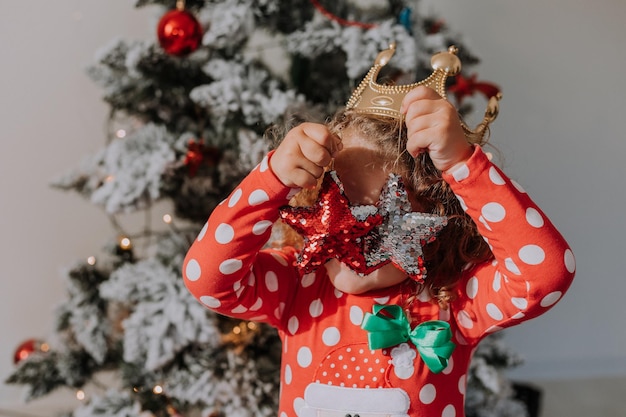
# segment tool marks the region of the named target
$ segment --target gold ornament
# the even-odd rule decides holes
[[[355,90],[346,104],[346,108],[357,112],[395,118],[402,121],[403,115],[400,111],[401,104],[407,93],[418,86],[424,86],[434,89],[442,98],[447,98],[446,89],[446,79],[461,72],[462,64],[457,55],[458,49],[454,46],[449,47],[447,51],[435,54],[431,59],[432,74],[425,79],[416,83],[401,85],[384,85],[377,82],[378,75],[382,68],[390,61],[396,50],[396,46],[393,42],[389,48],[380,52],[377,57],[373,66]],[[499,109],[499,101],[502,97],[501,92],[490,98],[482,121],[474,130],[461,121],[461,123],[467,140],[472,143],[482,144],[489,125],[496,119]]]

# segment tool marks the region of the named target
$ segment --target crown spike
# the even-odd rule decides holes
[[[398,119],[402,120],[403,116],[400,112],[401,103],[408,92],[420,85],[426,86],[436,91],[441,97],[446,98],[446,81],[448,77],[456,75],[461,72],[462,65],[458,55],[458,47],[450,46],[447,51],[440,52],[432,56],[431,65],[433,72],[429,77],[416,83],[403,85],[382,85],[377,82],[379,72],[392,58],[396,50],[396,45],[394,41],[389,47],[378,54],[374,64],[352,94],[346,105],[346,109],[361,113],[370,114]],[[488,103],[483,120],[476,128],[472,129],[461,121],[468,142],[482,144],[490,123],[494,121],[498,114],[499,108],[499,101],[502,97],[500,93],[496,96],[491,98]]]
[[[389,45],[389,48],[380,52],[379,53],[375,61],[375,65],[384,66],[390,61],[395,52],[396,48],[396,44],[397,43],[393,42]]]

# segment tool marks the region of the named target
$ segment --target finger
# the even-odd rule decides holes
[[[400,111],[404,114],[410,103],[421,100],[437,100],[442,98],[434,89],[421,85],[411,90],[404,98],[401,105]]]
[[[415,101],[409,104],[406,110],[405,121],[409,123],[415,120],[420,119],[438,113],[441,109],[440,110],[441,105],[438,101],[430,99],[420,99],[422,100]]]
[[[414,134],[409,137],[406,143],[406,149],[409,154],[414,157],[421,153],[428,152],[431,140],[428,134],[428,130],[423,130]]]
[[[342,147],[341,143],[341,139],[337,136],[331,133],[329,129],[324,125],[313,123],[303,123],[301,126],[303,133],[321,146],[327,149],[331,155],[338,151]]]
[[[317,166],[322,168],[328,165],[332,160],[332,155],[330,150],[322,145],[317,141],[309,137],[306,137],[301,140],[299,144],[302,154],[306,160],[310,161]]]
[[[312,162],[307,159],[305,159],[300,161],[300,163],[294,168],[297,170],[305,171],[311,176],[316,179],[320,177],[324,174],[325,168],[328,165],[317,165],[316,163]]]
[[[294,186],[301,188],[312,188],[317,186],[319,176],[312,175],[308,170],[302,169],[295,169],[292,173],[292,181]]]

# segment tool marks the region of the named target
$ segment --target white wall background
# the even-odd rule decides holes
[[[626,204],[626,137],[624,130],[626,95],[624,41],[626,37],[626,2],[619,0],[576,1],[572,0],[475,0],[471,2],[423,0],[423,8],[439,13],[481,59],[480,78],[497,82],[504,90],[501,114],[492,130],[492,142],[505,154],[504,169],[526,188],[570,242],[577,257],[578,273],[570,292],[555,309],[538,319],[506,332],[508,345],[526,358],[526,363],[514,373],[516,377],[531,379],[626,374],[626,330],[623,298],[626,294],[625,254],[626,224],[622,211]],[[84,74],[84,66],[92,61],[95,51],[115,37],[142,38],[153,36],[155,22],[150,12],[134,10],[133,1],[81,0],[36,1],[7,3],[0,15],[0,196],[0,379],[4,380],[13,368],[12,355],[17,344],[30,337],[45,338],[52,330],[51,312],[65,296],[60,272],[64,267],[97,251],[113,232],[102,212],[77,196],[50,189],[47,182],[102,146],[107,108],[100,100],[100,92]],[[0,384],[0,402],[13,398],[18,390]]]
[[[492,141],[505,155],[504,167],[508,174],[520,182],[545,211],[572,246],[577,260],[577,276],[569,292],[555,308],[542,317],[507,331],[507,344],[526,357],[526,363],[513,374],[526,378],[547,378],[626,374],[626,337],[624,299],[626,292],[625,246],[626,224],[623,213],[626,202],[626,135],[624,127],[626,104],[626,83],[623,79],[626,57],[624,43],[626,39],[626,2],[619,0],[578,1],[572,0],[476,0],[469,2],[446,0],[428,0],[427,8],[436,11],[468,41],[468,46],[481,58],[480,77],[498,82],[503,88],[504,98],[501,104],[501,113],[492,130]]]

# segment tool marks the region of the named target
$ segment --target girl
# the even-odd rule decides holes
[[[403,97],[399,118],[349,106],[327,125],[304,123],[290,130],[276,150],[270,153],[213,213],[189,250],[182,269],[186,286],[202,304],[219,313],[243,319],[267,322],[277,328],[283,342],[279,417],[342,416],[450,417],[463,416],[466,375],[473,350],[485,335],[541,315],[560,299],[572,281],[575,268],[572,251],[556,229],[523,190],[492,164],[479,145],[468,143],[455,108],[432,89],[419,85]],[[273,225],[280,216],[305,236],[303,247],[266,248]],[[284,208],[297,191],[315,189],[323,178],[320,194],[313,208]]]

